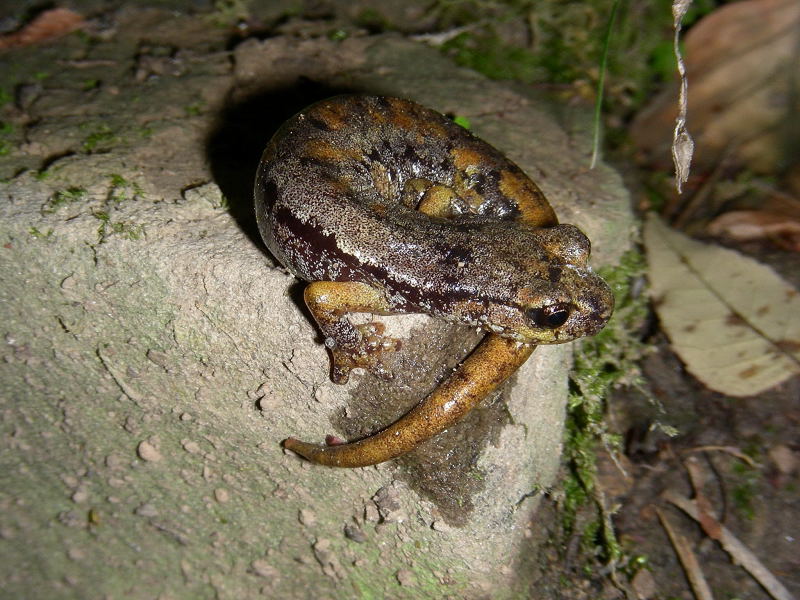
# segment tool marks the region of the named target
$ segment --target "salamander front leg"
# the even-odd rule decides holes
[[[350,371],[354,368],[363,368],[387,380],[393,376],[381,363],[381,353],[399,349],[400,344],[399,340],[383,337],[384,327],[382,323],[372,322],[360,325],[353,325],[346,314],[358,312],[388,313],[389,305],[382,291],[366,284],[353,282],[330,282],[324,281],[310,283],[304,291],[305,302],[315,319],[324,337],[324,342],[331,354],[331,378],[336,383],[343,384],[348,381]]]
[[[534,344],[524,344],[489,333],[467,359],[433,392],[399,420],[385,429],[367,438],[351,443],[324,445],[311,444],[292,438],[284,439],[283,446],[313,462],[329,466],[344,467],[362,467],[386,461],[408,452],[424,441],[452,426],[510,377],[527,359],[535,348]],[[336,439],[329,435],[328,440]]]

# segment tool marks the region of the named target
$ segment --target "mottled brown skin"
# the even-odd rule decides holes
[[[330,437],[327,445],[308,444],[289,437],[283,445],[312,461],[331,466],[353,467],[374,464],[399,456],[452,425],[499,386],[524,363],[538,343],[562,343],[598,332],[612,315],[613,297],[606,283],[588,268],[590,242],[575,226],[558,224],[554,213],[541,191],[521,170],[493,148],[437,112],[403,99],[355,95],[334,97],[311,106],[285,123],[272,139],[262,157],[255,186],[256,214],[261,233],[271,253],[298,277],[310,282],[304,298],[319,326],[332,357],[332,380],[345,384],[352,368],[365,368],[382,377],[392,376],[381,365],[381,353],[397,349],[397,341],[383,337],[381,323],[353,326],[347,313],[368,312],[381,314],[418,312],[483,328],[490,333],[445,382],[397,422],[371,437],[347,444]]]

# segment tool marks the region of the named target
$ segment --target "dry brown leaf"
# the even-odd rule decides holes
[[[751,210],[741,210],[724,213],[708,224],[707,230],[710,235],[717,237],[723,237],[737,241],[769,240],[775,242],[778,246],[788,250],[800,252],[800,220],[796,220],[782,214]]]
[[[772,447],[768,452],[768,456],[779,472],[783,475],[789,475],[797,470],[800,460],[800,456],[788,446],[784,444],[779,444]]]
[[[675,168],[675,178],[676,188],[679,194],[682,192],[682,185],[688,181],[695,144],[693,139],[686,127],[686,122],[688,107],[688,84],[684,59],[680,46],[680,36],[683,18],[691,5],[693,0],[673,0],[672,6],[674,35],[673,42],[673,51],[675,55],[680,87],[675,127],[673,132],[672,155]]]
[[[71,10],[63,8],[56,8],[44,11],[38,15],[33,20],[18,31],[0,36],[0,49],[24,46],[59,37],[75,30],[83,24],[83,16]]]
[[[656,597],[659,588],[652,573],[647,569],[640,569],[636,574],[631,581],[631,586],[638,599],[643,600]]]
[[[800,293],[777,275],[772,269],[734,251],[696,241],[668,227],[654,214],[645,223],[644,238],[649,266],[649,278],[656,311],[674,349],[691,373],[711,389],[733,396],[750,396],[765,390],[800,372]]]
[[[783,137],[796,117],[796,109],[790,104],[798,92],[797,51],[800,34],[800,3],[796,0],[746,0],[724,5],[703,19],[689,31],[685,38],[686,67],[689,79],[688,123],[695,141],[695,165],[709,171],[726,151],[731,151],[738,160],[756,171],[774,172],[785,146]],[[671,135],[677,110],[678,84],[675,83],[639,114],[631,128],[631,134],[637,146],[644,151],[649,161],[666,170],[669,164]]]

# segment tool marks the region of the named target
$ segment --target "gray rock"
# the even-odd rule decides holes
[[[0,164],[7,179],[0,189],[0,320],[4,341],[0,363],[2,426],[0,442],[0,587],[14,597],[251,597],[259,593],[288,598],[351,597],[355,588],[386,598],[507,597],[529,585],[526,575],[497,567],[516,563],[539,493],[553,485],[559,462],[570,348],[540,347],[507,388],[464,422],[403,459],[369,469],[337,470],[310,465],[282,451],[279,442],[288,435],[321,440],[326,432],[352,437],[380,428],[405,411],[476,343],[475,333],[415,316],[385,318],[391,331],[406,338],[400,381],[388,384],[357,374],[346,387],[328,380],[328,358],[306,313],[298,306],[295,281],[273,263],[254,232],[250,188],[259,152],[280,120],[322,95],[349,90],[402,96],[469,119],[475,132],[504,151],[540,184],[563,221],[579,224],[593,240],[596,264],[612,263],[626,247],[631,223],[626,193],[618,176],[606,166],[588,172],[589,142],[585,135],[567,135],[545,103],[523,88],[494,82],[453,65],[432,48],[391,35],[345,39],[282,37],[241,43],[230,58],[220,52],[177,49],[175,67],[139,81],[119,63],[132,64],[136,35],[151,29],[153,17],[125,13],[118,28],[125,33],[88,49],[83,67],[67,66],[47,81],[28,107],[27,136],[37,146],[17,147]],[[76,82],[95,76],[104,84],[85,91]],[[69,37],[56,45],[68,57],[78,42]],[[19,50],[18,60],[40,61],[34,50]],[[297,522],[302,509],[316,518]]]

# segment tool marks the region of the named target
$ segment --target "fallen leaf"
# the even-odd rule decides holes
[[[800,372],[800,293],[768,267],[735,251],[699,242],[671,229],[654,214],[647,219],[644,230],[644,239],[649,267],[650,290],[659,319],[676,352],[691,373],[711,389],[732,396],[754,395],[776,385]]]
[[[651,572],[645,568],[638,571],[631,581],[631,585],[635,592],[638,599],[645,599],[654,597],[658,591],[658,586]]]
[[[75,30],[83,24],[84,20],[82,15],[65,8],[56,8],[42,12],[18,31],[0,36],[0,49],[24,46],[59,37]]]
[[[797,470],[799,461],[797,453],[793,452],[791,448],[783,443],[772,447],[768,452],[769,457],[781,474],[788,475]]]
[[[770,240],[780,247],[789,250],[800,252],[800,221],[781,214],[764,211],[748,210],[739,210],[725,213],[716,218],[708,225],[707,230],[709,234],[715,237],[724,237],[732,240],[739,241]]]
[[[745,0],[724,5],[698,22],[685,36],[685,59],[688,78],[688,127],[695,141],[694,166],[709,172],[727,153],[756,172],[774,172],[786,156],[787,136],[796,120],[796,105],[793,100],[800,91],[800,81],[797,77],[797,50],[800,37],[800,3],[796,0]],[[631,127],[631,135],[636,145],[643,151],[647,162],[665,170],[669,167],[671,138],[678,109],[679,84],[677,80],[637,116]]]

